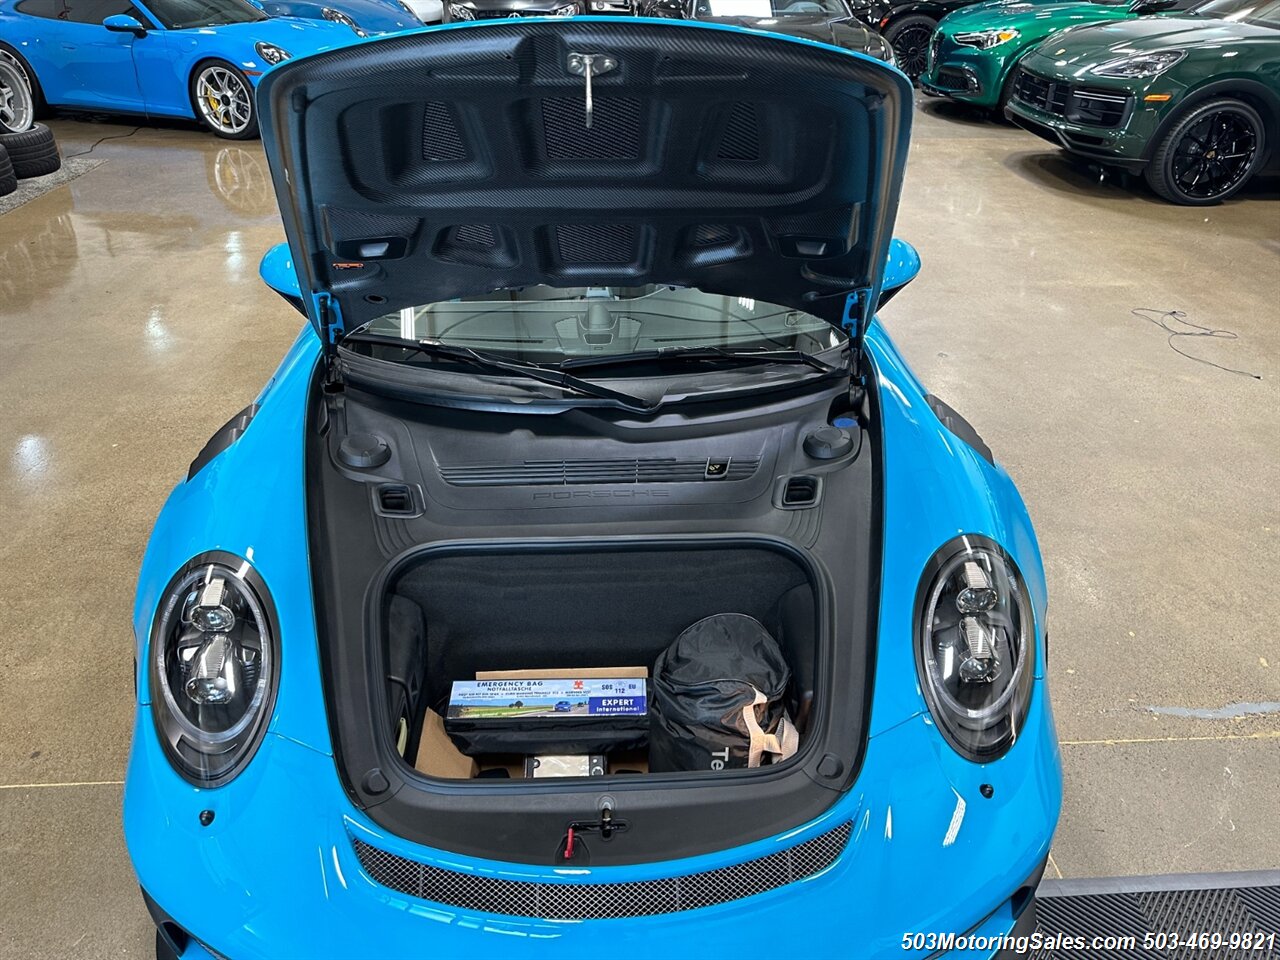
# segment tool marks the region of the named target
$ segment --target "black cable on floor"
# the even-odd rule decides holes
[[[96,141],[87,149],[77,153],[63,155],[63,161],[83,156],[93,152],[95,148],[104,142],[111,140],[131,138],[143,128],[139,126],[133,128],[129,133],[105,136],[100,138]]]
[[[1131,310],[1132,315],[1156,325],[1168,333],[1167,343],[1173,351],[1184,357],[1224,371],[1249,377],[1258,380],[1264,379],[1261,375],[1238,369],[1232,368],[1186,353],[1176,345],[1175,339],[1182,337],[1205,337],[1229,340],[1235,340],[1239,338],[1235,332],[1223,329],[1216,329],[1193,323],[1187,319],[1187,314],[1182,311],[1153,308],[1139,308]],[[1171,323],[1181,324],[1185,329],[1176,329]]]

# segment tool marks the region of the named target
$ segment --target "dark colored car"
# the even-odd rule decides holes
[[[575,0],[451,0],[445,4],[444,22],[456,22],[527,17],[556,16],[573,16],[583,12],[582,6]]]
[[[571,705],[569,701],[559,701],[554,706],[554,712],[569,712],[571,709]]]
[[[640,0],[637,13],[642,16],[672,19],[685,19],[767,31],[835,45],[848,50],[865,53],[885,61],[894,62],[892,48],[881,34],[857,20],[845,0]]]
[[[929,42],[940,21],[952,11],[971,5],[977,0],[870,0],[860,3],[855,0],[852,5],[854,14],[858,19],[881,32],[892,47],[898,67],[914,81],[924,72],[927,66]]]
[[[1143,174],[1154,191],[1170,202],[1186,205],[1217,204],[1240,190],[1255,173],[1274,163],[1278,153],[1271,147],[1280,135],[1280,0],[1209,0],[1178,17],[1165,16],[1081,27],[1052,36],[1024,58],[1015,77],[1006,115],[1016,123],[1075,154]]]

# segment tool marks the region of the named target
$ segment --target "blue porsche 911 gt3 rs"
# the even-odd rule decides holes
[[[35,113],[47,106],[199,120],[214,133],[230,139],[251,139],[259,133],[253,92],[264,70],[287,59],[348,44],[359,38],[347,24],[271,17],[245,0],[0,0],[0,60],[17,69],[26,80]]]
[[[1046,680],[1046,584],[1033,527],[1013,483],[971,426],[916,380],[875,315],[919,270],[915,251],[892,235],[909,139],[913,87],[894,66],[826,45],[732,27],[641,18],[495,20],[386,37],[284,64],[262,78],[263,138],[288,241],[265,256],[262,277],[309,321],[264,391],[211,438],[163,507],[144,557],[135,607],[137,715],[123,803],[126,841],[164,957],[923,957],[949,933],[969,956],[992,956],[1034,925],[1034,894],[1060,811],[1061,773]]]

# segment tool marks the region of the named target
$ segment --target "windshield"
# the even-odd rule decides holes
[[[265,13],[245,0],[146,0],[146,7],[166,29],[181,29],[216,26],[238,23],[257,22],[268,18]]]
[[[538,286],[411,308],[379,318],[364,326],[362,332],[414,341],[425,340],[478,351],[505,359],[552,366],[585,358],[602,361],[639,352],[664,351],[670,354],[703,348],[743,351],[791,351],[811,355],[845,344],[845,337],[824,320],[800,311],[749,299],[709,294],[693,289],[650,286],[627,288],[556,288]]]
[[[1280,0],[1209,0],[1190,9],[1189,13],[1195,16],[1202,17],[1261,23],[1272,26],[1280,26]]]
[[[829,20],[851,16],[843,0],[693,0],[695,18],[743,17],[765,19],[792,16],[826,16]]]

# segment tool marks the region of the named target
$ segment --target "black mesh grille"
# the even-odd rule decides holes
[[[633,262],[637,257],[637,227],[631,224],[567,224],[556,227],[557,242],[561,261],[567,264],[623,264]]]
[[[1014,96],[1016,100],[1041,111],[1078,123],[1107,128],[1119,126],[1127,115],[1131,99],[1126,92],[1079,86],[1042,77],[1021,67],[1014,81]]]
[[[353,837],[352,842],[361,865],[376,882],[405,894],[442,904],[491,913],[554,920],[579,920],[660,915],[720,904],[759,894],[814,875],[828,868],[848,845],[852,826],[849,822],[791,848],[747,862],[702,873],[644,881],[608,883],[514,881],[442,869],[388,853]]]
[[[716,154],[716,159],[735,161],[757,161],[760,157],[759,131],[755,107],[748,102],[739,102],[734,105],[721,137]]]
[[[450,107],[442,102],[433,101],[426,104],[424,112],[422,149],[424,159],[431,161],[458,161],[466,159],[466,150]]]
[[[1130,98],[1127,94],[1104,90],[1074,87],[1068,102],[1068,118],[1076,122],[1096,126],[1110,128],[1118,126],[1122,123],[1128,110]]]
[[[640,129],[641,101],[631,97],[597,96],[593,98],[592,127],[586,127],[585,96],[542,99],[542,116],[547,158],[551,160],[626,160],[639,158],[641,140]]]
[[[693,482],[713,479],[718,482],[747,479],[756,473],[760,461],[758,457],[735,457],[722,459],[639,459],[526,461],[511,463],[480,463],[441,465],[441,477],[452,486],[558,485],[675,482]],[[724,463],[727,459],[728,467],[722,472],[715,470],[709,474],[710,465]]]

